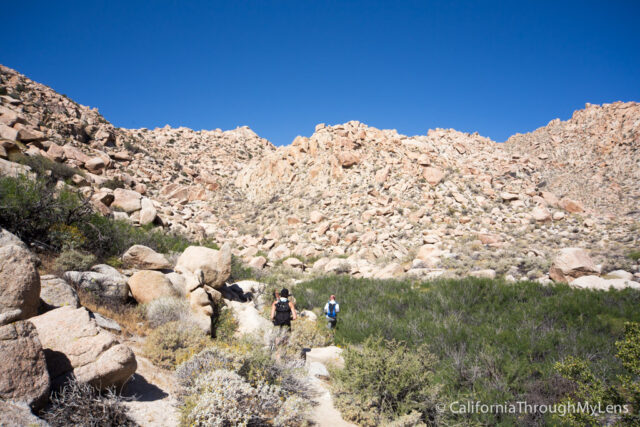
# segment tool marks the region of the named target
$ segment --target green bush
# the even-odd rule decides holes
[[[67,181],[77,174],[80,175],[84,175],[84,172],[78,169],[73,168],[63,163],[58,163],[44,156],[32,156],[20,155],[13,160],[28,166],[40,177],[47,178],[55,182],[59,180]]]
[[[15,234],[27,243],[38,243],[50,246],[59,250],[65,246],[67,236],[72,242],[70,246],[79,246],[81,236],[71,226],[83,221],[92,214],[91,208],[87,203],[83,203],[77,194],[67,189],[56,191],[55,187],[43,179],[32,180],[26,177],[22,176],[18,178],[4,177],[0,179],[0,226]]]
[[[568,357],[563,361],[555,364],[555,368],[561,376],[575,384],[575,389],[566,395],[562,403],[575,405],[581,403],[600,404],[603,409],[608,405],[617,405],[619,413],[615,415],[610,415],[617,425],[626,426],[636,426],[640,424],[640,324],[628,322],[625,325],[625,335],[623,340],[616,342],[618,351],[617,355],[627,372],[618,376],[615,380],[598,378],[587,361],[573,357]],[[562,417],[556,416],[555,421],[572,426],[595,425],[601,424],[598,419],[588,412],[582,412],[568,414]],[[629,412],[624,412],[625,405]]]
[[[628,254],[628,257],[634,261],[636,261],[640,260],[640,250],[636,251],[633,251]]]
[[[349,347],[344,354],[345,364],[344,369],[337,369],[332,373],[337,404],[349,419],[359,424],[374,425],[388,424],[393,419],[418,411],[421,415],[421,421],[432,425],[436,423],[436,414],[435,406],[439,388],[435,383],[434,372],[437,360],[424,345],[411,350],[403,343],[393,340],[389,341],[370,337],[360,347]]]
[[[92,205],[79,193],[70,189],[57,190],[54,184],[46,179],[40,178],[33,180],[23,176],[18,178],[6,177],[0,178],[0,226],[15,234],[27,243],[36,243],[56,252],[66,249],[75,249],[93,254],[100,260],[120,255],[133,245],[138,244],[147,246],[161,253],[180,252],[195,243],[183,236],[166,233],[161,229],[156,229],[151,225],[136,227],[125,221],[114,220],[93,211]],[[217,248],[214,242],[204,241],[202,245]]]
[[[321,310],[330,295],[335,294],[341,306],[334,342],[340,345],[358,344],[373,336],[406,341],[411,349],[426,343],[437,358],[436,375],[442,385],[442,401],[475,400],[486,402],[524,401],[548,404],[557,403],[573,386],[557,374],[554,364],[571,356],[591,361],[602,379],[610,382],[625,371],[616,355],[615,341],[623,338],[625,321],[640,322],[640,292],[632,289],[604,291],[581,290],[564,285],[542,285],[530,282],[509,283],[485,279],[443,280],[430,282],[408,281],[386,281],[337,277],[326,277],[299,284],[295,289],[298,309]],[[494,424],[498,421],[514,424],[551,422],[549,417],[536,418],[530,414],[474,414],[445,414],[447,424],[474,423]]]
[[[163,325],[152,331],[147,337],[144,346],[144,354],[156,365],[166,369],[173,369],[178,365],[203,349],[211,343],[211,339],[204,334],[196,325],[182,321],[174,321]]]
[[[108,188],[113,190],[118,189],[122,189],[126,188],[126,187],[125,183],[121,180],[116,178],[113,178],[108,180],[101,185],[102,188]]]
[[[218,316],[214,316],[214,320],[212,325],[213,331],[212,335],[216,340],[228,342],[232,339],[238,328],[238,323],[229,309],[223,309],[219,308],[215,311]]]
[[[85,271],[90,269],[90,267],[96,264],[97,259],[94,255],[81,252],[74,249],[70,249],[62,252],[55,262],[55,269],[61,272],[72,271]]]

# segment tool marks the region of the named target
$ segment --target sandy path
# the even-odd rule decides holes
[[[129,416],[141,426],[166,427],[175,427],[179,425],[179,413],[175,396],[177,386],[172,372],[157,367],[141,354],[140,344],[135,342],[127,342],[136,355],[138,366],[136,373],[127,385],[123,395],[133,397],[137,399],[125,403],[129,411]]]
[[[339,411],[333,406],[333,400],[326,383],[322,380],[314,376],[310,376],[310,380],[313,387],[318,394],[314,400],[319,404],[313,408],[311,420],[319,427],[357,427],[356,425],[348,422],[343,419]]]

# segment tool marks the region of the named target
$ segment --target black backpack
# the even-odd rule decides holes
[[[327,316],[333,319],[334,320],[336,320],[337,316],[336,309],[336,305],[335,303],[333,304],[329,302],[328,305],[328,307]]]
[[[277,326],[285,325],[289,325],[291,320],[291,310],[289,306],[289,301],[278,301],[276,304],[276,310],[273,323]]]

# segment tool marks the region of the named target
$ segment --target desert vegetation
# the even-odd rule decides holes
[[[428,403],[436,401],[445,402],[473,400],[496,402],[524,401],[549,404],[559,402],[576,391],[576,379],[563,374],[556,364],[569,363],[571,357],[581,359],[603,385],[612,386],[621,382],[619,377],[627,371],[616,354],[616,341],[624,338],[626,322],[639,322],[637,307],[640,302],[640,292],[631,290],[599,292],[573,289],[565,285],[546,286],[529,282],[510,284],[501,281],[484,279],[446,280],[427,282],[359,280],[327,276],[298,285],[296,292],[299,307],[319,311],[330,294],[337,294],[342,308],[335,339],[338,344],[348,346],[345,372],[337,374],[336,392],[345,416],[368,425],[379,423],[382,416],[400,415],[396,408],[391,412],[388,402],[377,401],[371,396],[384,394],[369,373],[380,368],[385,373],[393,354],[398,354],[395,368],[431,373],[428,379],[421,382],[431,398],[421,400],[423,407],[399,406],[407,416],[411,410],[420,410],[423,422],[432,419],[434,413]],[[441,422],[541,424],[550,420],[532,414],[517,416],[505,414],[493,415],[471,414],[457,415],[445,413],[439,415]],[[411,389],[411,381],[416,375],[403,376],[395,372],[392,377],[408,382],[402,385],[383,382],[382,387]],[[420,355],[420,362],[429,365],[418,369],[415,361],[403,361],[400,356],[408,352]],[[402,341],[408,348],[400,352],[397,341]]]

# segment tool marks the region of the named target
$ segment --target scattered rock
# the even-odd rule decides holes
[[[111,209],[118,209],[123,211],[127,213],[131,213],[137,211],[141,209],[141,201],[142,197],[140,193],[130,190],[118,188],[113,191],[114,200],[111,204]]]
[[[141,269],[154,270],[158,270],[171,269],[172,266],[165,256],[156,252],[152,249],[142,245],[134,245],[125,252],[122,257],[122,261],[128,266]]]
[[[587,251],[581,248],[565,248],[560,250],[558,254],[554,260],[549,273],[550,278],[557,282],[567,283],[572,279],[587,275],[598,274],[598,272],[595,264],[588,254]]]
[[[32,427],[47,427],[50,425],[36,416],[27,407],[10,403],[2,400],[0,400],[0,425],[4,427],[23,427],[27,426]]]
[[[138,303],[142,304],[150,302],[156,299],[164,297],[178,296],[171,282],[163,273],[152,270],[141,270],[132,275],[127,282],[134,298]]]
[[[51,275],[46,275],[41,277],[41,286],[40,299],[50,307],[48,308],[56,308],[66,306],[76,308],[80,307],[80,302],[76,291],[64,279]]]
[[[117,299],[124,302],[128,297],[129,293],[129,287],[127,283],[127,277],[118,272],[116,269],[107,265],[97,265],[92,267],[92,271],[81,272],[73,271],[69,271],[64,274],[63,278],[77,287],[101,297]]]

